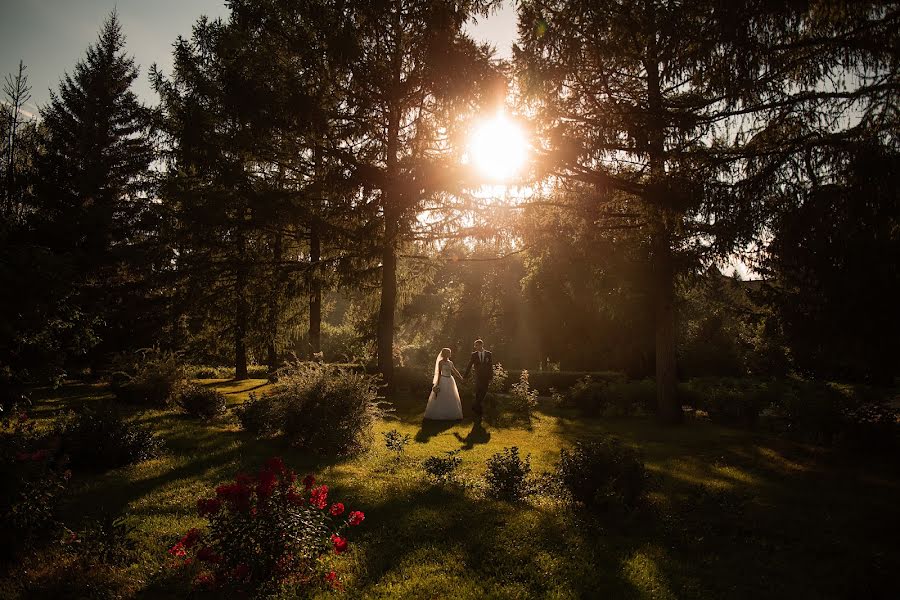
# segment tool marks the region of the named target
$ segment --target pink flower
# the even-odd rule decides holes
[[[347,548],[348,543],[346,538],[341,537],[336,534],[332,534],[331,539],[334,545],[334,550],[336,554],[342,554]]]
[[[333,516],[339,516],[344,513],[345,508],[343,503],[338,502],[333,504],[330,509],[330,514]]]
[[[364,512],[359,511],[354,511],[350,513],[348,520],[349,525],[356,526],[360,524],[365,518]]]

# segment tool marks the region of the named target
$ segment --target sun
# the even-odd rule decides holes
[[[469,140],[469,156],[471,164],[483,174],[492,180],[505,181],[517,174],[523,168],[527,154],[527,142],[522,128],[504,114],[500,113],[493,117],[482,121],[474,129]]]

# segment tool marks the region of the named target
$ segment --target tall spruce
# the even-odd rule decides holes
[[[115,11],[103,23],[98,40],[89,47],[84,58],[77,63],[73,74],[65,74],[57,92],[51,92],[50,104],[41,111],[41,147],[36,163],[34,218],[39,241],[57,254],[70,256],[75,271],[70,285],[78,292],[78,304],[84,312],[105,322],[99,333],[103,342],[93,358],[98,358],[100,352],[120,349],[125,344],[147,342],[136,338],[135,328],[150,324],[144,302],[147,271],[152,265],[151,253],[155,238],[154,204],[147,198],[151,181],[149,169],[155,154],[150,131],[150,112],[138,100],[131,87],[139,72],[133,59],[125,54],[125,37]]]

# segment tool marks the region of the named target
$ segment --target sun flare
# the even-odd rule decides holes
[[[471,136],[469,146],[470,162],[483,174],[493,180],[505,181],[518,173],[525,163],[527,151],[527,143],[524,132],[521,127],[501,113],[494,117],[484,120],[475,127]]]

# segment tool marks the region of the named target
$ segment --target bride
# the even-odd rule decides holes
[[[451,352],[450,348],[443,348],[436,359],[432,391],[429,397],[425,412],[424,418],[435,420],[458,420],[463,418],[461,402],[456,382],[453,375],[461,379],[463,378],[450,360]]]

